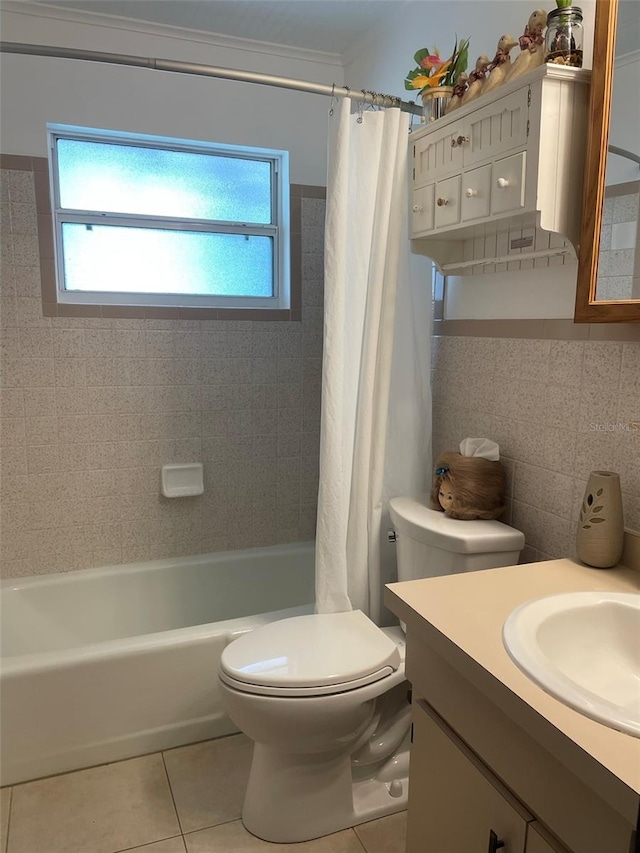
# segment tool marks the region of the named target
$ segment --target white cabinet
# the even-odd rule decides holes
[[[498,160],[493,164],[492,171],[491,198],[491,210],[493,214],[501,214],[520,211],[525,206],[525,177],[526,151],[512,156]]]
[[[415,227],[421,230],[427,231],[433,229],[434,219],[434,204],[435,186],[432,184],[425,187],[421,187],[414,191],[412,199],[412,217]]]
[[[440,130],[435,126],[431,133],[414,137],[413,160],[413,182],[415,188],[422,186],[429,182],[452,172],[461,171],[463,163],[463,147],[457,143],[457,138],[462,138],[463,132],[462,123],[447,123],[447,127]]]
[[[525,86],[506,96],[499,96],[502,92],[497,89],[498,98],[483,107],[482,100],[476,102],[477,108],[465,119],[463,136],[468,139],[464,151],[464,166],[467,168],[491,158],[501,157],[509,151],[526,145],[528,134],[527,122],[530,103],[530,87]]]
[[[462,221],[467,222],[488,216],[490,212],[492,166],[488,165],[471,170],[464,174],[462,186]]]
[[[500,262],[497,258],[484,258],[484,238],[499,235],[506,238],[487,240],[487,245],[509,245],[508,235],[518,228],[518,243],[508,249],[536,257],[559,249],[574,254],[580,233],[590,71],[545,65],[413,133],[411,139],[413,194],[411,205],[412,250],[432,257],[442,272],[449,272],[480,263]],[[483,246],[481,254],[469,261],[469,246]],[[535,229],[553,234],[541,240]],[[431,216],[431,192],[436,206]],[[524,228],[531,237],[522,242]],[[555,249],[537,249],[541,245]]]
[[[408,616],[406,673],[413,686],[414,724],[411,751],[407,853],[487,853],[491,841],[497,853],[630,853],[637,850],[633,841],[640,811],[638,796],[626,787],[610,788],[609,774],[600,775],[600,764],[584,763],[582,753],[569,753],[561,735],[518,704],[486,672],[439,632],[421,629],[418,616]]]
[[[414,694],[407,836],[407,853],[515,853],[571,853],[527,809],[514,793],[503,784],[426,700]],[[615,844],[606,853],[629,853]]]
[[[460,194],[461,178],[459,175],[437,182],[435,186],[436,205],[435,212],[435,228],[443,228],[457,224],[460,220]]]
[[[525,853],[527,822],[533,819],[497,780],[493,778],[427,705],[419,700],[414,704],[413,741],[411,754],[407,846],[408,853],[462,853],[467,851]]]

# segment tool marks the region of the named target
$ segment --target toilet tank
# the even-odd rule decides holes
[[[396,534],[398,580],[403,581],[473,571],[517,564],[520,553],[525,543],[523,533],[496,520],[460,520],[448,518],[441,512],[429,508],[429,497],[418,498],[397,497],[390,500],[390,513]]]

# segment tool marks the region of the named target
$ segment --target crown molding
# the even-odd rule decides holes
[[[131,18],[50,6],[35,2],[16,2],[16,0],[4,0],[1,7],[2,12],[92,26],[108,29],[125,31],[225,48],[253,53],[303,61],[312,64],[321,64],[344,68],[342,57],[338,54],[298,48],[204,31],[153,23]]]

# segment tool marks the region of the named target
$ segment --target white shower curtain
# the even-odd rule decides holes
[[[350,104],[345,98],[331,122],[325,241],[325,314],[319,497],[316,542],[316,608],[319,613],[361,609],[380,625],[386,621],[381,601],[383,583],[393,579],[394,553],[385,541],[389,496],[421,493],[430,479],[430,435],[431,417],[429,381],[431,283],[429,262],[410,255],[408,235],[408,116],[397,109],[363,112],[361,122],[350,111]]]

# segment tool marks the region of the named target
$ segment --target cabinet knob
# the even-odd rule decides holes
[[[417,205],[413,205],[412,210],[415,213],[420,213],[424,211],[424,207],[419,205],[415,204]]]
[[[497,850],[505,847],[505,842],[499,839],[495,832],[492,830],[490,830],[489,839],[489,844],[488,848],[487,853],[497,853]]]
[[[451,143],[452,148],[460,147],[466,144],[470,141],[470,138],[465,136],[459,135],[457,138],[452,136]]]
[[[449,202],[449,200],[445,198],[439,197],[437,200],[437,204],[439,207],[446,206]]]
[[[511,182],[507,179],[501,177],[497,179],[497,184],[498,188],[505,188],[509,186]]]
[[[478,196],[478,190],[473,188],[467,188],[465,192],[466,197],[468,198],[472,198]]]

